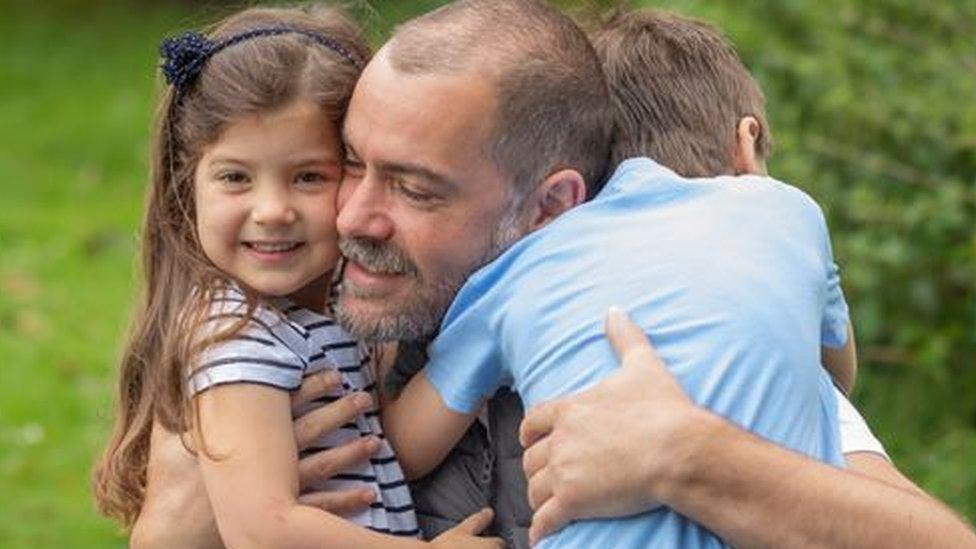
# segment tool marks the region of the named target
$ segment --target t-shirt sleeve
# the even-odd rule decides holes
[[[259,307],[241,330],[229,338],[209,346],[199,355],[188,377],[189,394],[194,395],[215,386],[231,383],[255,383],[290,391],[300,387],[307,364],[297,350],[306,341],[286,319],[264,308]],[[211,315],[201,328],[205,333],[216,334],[245,318],[242,307],[231,310],[211,310]]]
[[[457,412],[466,414],[476,412],[484,401],[507,383],[499,343],[500,335],[497,329],[500,313],[505,308],[498,302],[497,292],[485,285],[469,282],[458,294],[444,320],[439,334],[430,347],[429,360],[424,372],[447,406]],[[485,311],[496,311],[495,315]]]
[[[842,453],[847,454],[857,452],[870,452],[878,454],[890,460],[882,444],[873,433],[862,416],[848,399],[837,390],[836,398],[838,407],[838,420]]]
[[[822,211],[818,205],[811,200],[812,205],[815,210],[821,244],[821,253],[826,281],[826,290],[821,330],[821,344],[828,347],[838,349],[843,347],[847,341],[847,328],[849,321],[849,310],[842,290],[839,266],[834,261],[831,245],[829,231]]]

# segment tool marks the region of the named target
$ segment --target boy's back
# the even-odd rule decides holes
[[[617,363],[603,335],[603,320],[609,305],[627,305],[632,318],[648,332],[660,353],[694,400],[766,438],[833,464],[843,463],[837,441],[836,404],[830,378],[820,366],[820,343],[836,345],[846,336],[847,314],[833,268],[825,224],[817,205],[796,189],[763,177],[684,179],[646,158],[626,161],[598,198],[565,214],[543,230],[529,236],[473,276],[458,295],[433,346],[426,374],[451,409],[471,413],[500,385],[513,384],[528,406],[585,389],[612,372]],[[671,510],[661,510],[630,519],[575,522],[551,539],[554,546],[594,546],[599,542],[621,547],[720,545],[719,539]]]

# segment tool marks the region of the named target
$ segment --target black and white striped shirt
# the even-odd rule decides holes
[[[343,388],[296,411],[296,418],[354,391],[371,392],[377,402],[369,355],[361,344],[346,332],[332,319],[296,305],[285,299],[275,299],[257,307],[243,330],[231,339],[211,346],[204,351],[188,379],[190,395],[221,384],[242,382],[263,384],[289,391],[297,389],[305,376],[328,369],[339,370]],[[381,440],[381,450],[368,462],[353,470],[344,471],[318,486],[313,487],[315,491],[371,487],[378,495],[370,508],[349,519],[378,532],[416,537],[419,533],[412,500],[404,476],[391,447],[383,434],[377,409],[373,408],[320,440],[307,453],[335,447],[357,438],[373,435]],[[213,300],[204,329],[215,333],[246,317],[246,306],[243,294],[236,290],[229,290]]]

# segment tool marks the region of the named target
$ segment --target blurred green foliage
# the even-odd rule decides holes
[[[976,3],[966,0],[920,3],[908,0],[663,0],[654,4],[706,19],[725,30],[766,90],[776,146],[770,172],[809,191],[827,211],[860,343],[861,372],[855,398],[901,470],[970,519],[976,517],[976,119]],[[6,1],[0,31],[0,317],[0,547],[120,547],[126,544],[114,525],[95,514],[88,491],[88,472],[109,425],[115,356],[134,289],[135,243],[147,162],[147,142],[155,83],[156,45],[163,35],[208,22],[227,10],[226,5],[124,0],[30,2]],[[377,42],[396,21],[444,2],[389,2],[352,2]],[[612,2],[589,2],[590,12]]]
[[[827,212],[837,259],[856,328],[861,368],[855,399],[898,465],[909,476],[972,519],[976,516],[976,47],[976,2],[919,2],[903,0],[819,1],[753,0],[733,3],[685,0],[656,3],[711,21],[724,29],[766,92],[775,145],[770,173],[809,192]]]

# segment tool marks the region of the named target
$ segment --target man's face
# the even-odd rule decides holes
[[[416,339],[435,333],[448,306],[465,278],[517,235],[512,226],[510,183],[487,157],[496,101],[495,93],[489,82],[475,75],[413,75],[396,72],[381,52],[365,70],[352,97],[344,129],[347,157],[346,169],[338,200],[340,210],[337,220],[341,250],[348,259],[338,306],[339,320],[357,337],[375,340]]]

